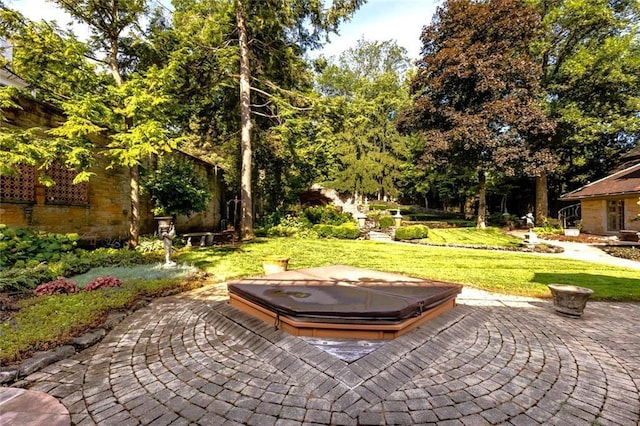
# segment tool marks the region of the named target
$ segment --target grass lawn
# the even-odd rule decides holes
[[[268,255],[290,256],[289,269],[295,269],[340,264],[398,273],[437,280],[455,282],[490,291],[518,295],[550,297],[550,292],[546,285],[552,283],[570,284],[587,287],[594,290],[593,300],[640,301],[640,272],[636,270],[586,262],[555,258],[551,255],[542,255],[482,250],[343,240],[311,240],[276,238],[272,239],[259,239],[255,242],[242,244],[239,248],[202,248],[180,253],[178,258],[180,262],[191,263],[222,280],[263,274],[261,259]]]
[[[427,243],[440,244],[479,245],[496,246],[517,247],[522,243],[522,239],[504,233],[498,228],[489,228],[482,230],[474,228],[455,228],[437,229],[429,229],[429,235],[427,239]]]

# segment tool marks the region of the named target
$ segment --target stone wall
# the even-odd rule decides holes
[[[72,202],[62,202],[49,195],[52,191],[48,190],[37,181],[37,172],[30,171],[31,186],[26,188],[27,194],[19,200],[7,198],[7,193],[0,193],[0,223],[12,226],[29,227],[50,232],[63,233],[77,233],[86,238],[94,240],[117,239],[127,239],[129,231],[129,221],[131,209],[129,198],[130,185],[128,169],[121,167],[108,168],[109,164],[107,159],[98,159],[98,164],[90,170],[95,174],[86,185],[85,193],[86,197]],[[220,171],[210,164],[182,153],[176,155],[187,156],[195,163],[196,169],[206,180],[214,195],[206,212],[178,218],[176,228],[179,233],[197,230],[215,230],[219,228],[221,216],[221,200],[224,190],[222,175]],[[24,128],[37,126],[47,129],[58,125],[65,119],[60,113],[44,104],[28,101],[21,101],[22,111],[3,111],[8,120],[5,126],[16,128]],[[149,198],[142,194],[140,204],[140,234],[153,233],[157,227],[151,211],[152,207]],[[0,179],[6,183],[11,179],[3,175]]]
[[[607,200],[603,199],[583,199],[581,203],[582,231],[587,233],[603,235],[610,234],[617,234],[607,230]],[[637,204],[638,200],[638,195],[632,197],[624,198],[624,225],[623,229],[636,230],[640,231],[640,220],[634,220],[640,213],[640,206]]]

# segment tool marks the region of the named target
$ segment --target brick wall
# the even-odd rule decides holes
[[[129,217],[131,209],[129,198],[130,185],[128,169],[118,167],[107,169],[108,163],[107,159],[100,159],[97,165],[90,170],[96,174],[87,183],[88,203],[57,204],[51,199],[47,200],[44,187],[36,182],[32,201],[9,201],[0,198],[0,222],[12,226],[28,227],[59,233],[74,233],[99,239],[127,238],[129,230]],[[196,230],[214,230],[219,227],[221,216],[220,200],[224,190],[222,176],[211,164],[189,157],[195,162],[198,173],[205,177],[214,196],[210,201],[208,211],[187,217],[179,217],[176,226],[178,233]],[[7,127],[36,127],[51,128],[62,122],[64,117],[48,106],[33,102],[21,101],[22,111],[3,111],[8,119]],[[148,198],[141,194],[140,211],[140,234],[153,233],[157,227],[151,211],[152,206]]]

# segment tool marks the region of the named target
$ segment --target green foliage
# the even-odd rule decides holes
[[[395,240],[400,240],[398,241],[406,240],[421,239],[429,237],[429,227],[422,225],[410,225],[397,228],[395,234]]]
[[[572,189],[601,178],[618,165],[620,155],[637,145],[640,124],[638,87],[640,83],[640,48],[639,41],[640,3],[634,0],[591,1],[581,0],[570,1],[566,0],[551,2],[536,0],[532,2],[543,16],[541,38],[531,46],[543,70],[544,103],[548,115],[557,122],[556,134],[549,144],[553,149],[559,165],[555,175],[559,185],[554,182],[550,185]]]
[[[330,225],[322,224],[314,225],[313,229],[319,237],[324,238],[352,239],[357,239],[360,235],[360,231],[355,223],[350,222],[348,223],[344,223],[340,225]]]
[[[19,311],[11,320],[0,324],[0,366],[22,359],[35,351],[46,350],[54,346],[67,343],[77,334],[87,329],[101,325],[108,312],[129,308],[139,299],[193,288],[199,284],[193,281],[176,280],[133,281],[119,288],[112,288],[108,291],[88,292],[81,292],[74,294],[32,298],[20,302]]]
[[[408,91],[403,79],[409,64],[405,50],[392,41],[370,42],[361,39],[356,46],[344,52],[336,63],[324,64],[317,79],[320,92],[325,96],[323,101],[328,112],[322,118],[322,132],[318,141],[328,155],[325,165],[330,186],[342,192],[369,195],[397,195],[396,181],[399,177],[407,138],[399,135],[395,125],[395,119],[399,113],[409,102]]]
[[[309,228],[309,223],[306,219],[293,215],[287,215],[281,220],[279,224],[267,229],[267,236],[272,237],[284,237],[307,238],[312,238],[316,236],[315,232]]]
[[[335,207],[331,205],[326,206],[308,207],[302,211],[302,216],[308,220],[310,224],[314,225],[318,224],[339,225],[353,221],[353,216],[348,213],[344,213],[340,211]]]
[[[93,281],[101,277],[112,276],[123,282],[132,282],[142,280],[155,280],[178,279],[186,280],[199,274],[198,269],[191,265],[179,264],[174,268],[164,268],[162,263],[157,262],[152,264],[145,264],[129,266],[112,266],[96,267],[83,274],[73,276],[73,280],[77,283],[80,288],[83,288]]]
[[[0,269],[5,269],[15,265],[24,267],[27,262],[32,264],[34,263],[55,261],[60,260],[62,254],[71,252],[76,248],[79,237],[77,234],[62,234],[48,233],[31,229],[10,227],[4,225],[0,225]]]
[[[378,221],[378,227],[383,229],[388,228],[394,226],[394,219],[392,216],[386,215],[385,216],[381,216]]]
[[[156,168],[148,172],[142,181],[142,187],[149,195],[154,205],[154,213],[159,216],[169,216],[186,215],[196,212],[206,211],[207,207],[207,201],[211,198],[211,194],[205,181],[198,176],[192,162],[174,157],[161,157]]]
[[[545,218],[545,219],[541,227],[537,227],[533,229],[536,233],[543,236],[546,235],[556,235],[563,234],[564,231],[560,220],[551,218]]]
[[[17,293],[28,291],[33,289],[39,284],[55,279],[60,276],[68,277],[88,271],[93,268],[108,266],[130,266],[147,263],[160,262],[161,256],[146,255],[138,251],[122,249],[102,248],[92,251],[79,250],[75,253],[66,253],[61,256],[60,260],[44,264],[17,266],[0,271],[0,292]]]

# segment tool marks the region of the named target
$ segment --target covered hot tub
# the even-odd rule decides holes
[[[249,278],[228,283],[231,305],[251,315],[297,336],[332,338],[387,339],[399,336],[454,307],[456,297],[462,289],[462,285],[421,279],[351,267],[337,265],[335,266],[290,271],[262,277]]]

